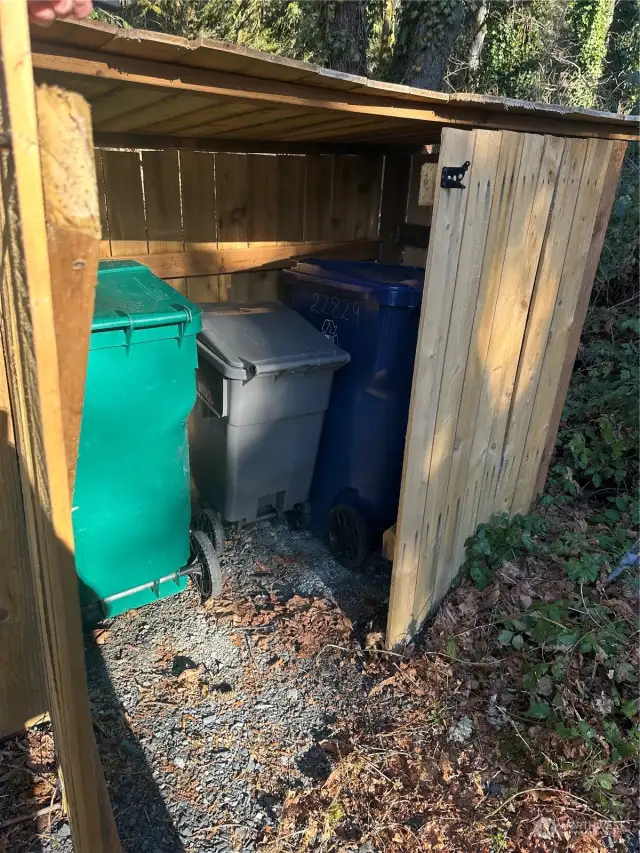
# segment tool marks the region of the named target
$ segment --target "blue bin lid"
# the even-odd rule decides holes
[[[178,325],[182,326],[182,334],[196,334],[201,328],[201,310],[172,287],[152,273],[148,267],[133,261],[100,261],[98,272],[92,332],[123,330],[130,332],[139,329],[157,329],[162,338],[167,334],[160,331],[163,327]]]
[[[334,283],[342,288],[360,292],[362,296],[375,299],[379,304],[394,307],[415,307],[421,303],[425,272],[424,268],[359,261],[331,260],[311,257],[302,260],[290,269],[296,278],[304,276],[314,280]]]

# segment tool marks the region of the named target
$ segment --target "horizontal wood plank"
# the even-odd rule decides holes
[[[261,247],[236,248],[207,251],[184,252],[160,254],[143,254],[126,256],[120,259],[134,261],[148,266],[154,274],[162,278],[177,278],[223,274],[250,270],[287,268],[293,258],[315,255],[359,259],[376,259],[377,243],[373,241],[323,241],[300,243],[284,244]]]
[[[95,145],[101,148],[146,149],[160,150],[173,149],[233,153],[314,154],[350,153],[355,154],[383,154],[392,150],[399,153],[416,151],[421,148],[421,143],[416,143],[401,145],[352,143],[306,142],[287,142],[258,139],[221,138],[206,136],[171,135],[164,133],[122,133],[95,131],[94,136]]]

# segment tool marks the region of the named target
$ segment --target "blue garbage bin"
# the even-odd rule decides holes
[[[327,541],[337,559],[348,568],[358,569],[385,529],[396,521],[424,273],[422,268],[362,262],[333,261],[311,258],[299,263],[285,274],[291,286],[291,306],[352,357],[350,363],[336,374],[323,429],[310,494],[310,530]]]

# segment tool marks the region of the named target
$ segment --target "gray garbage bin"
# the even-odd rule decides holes
[[[214,507],[227,522],[247,523],[267,515],[291,510],[307,501],[325,411],[329,402],[333,373],[349,361],[349,355],[341,350],[298,314],[277,301],[251,304],[215,303],[202,305],[202,331],[198,337],[197,401],[190,423],[191,471],[202,503]]]

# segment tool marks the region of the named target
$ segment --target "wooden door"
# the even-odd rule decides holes
[[[569,139],[511,132],[443,130],[438,170],[471,161],[461,188],[437,189],[428,257],[396,535],[387,642],[395,647],[416,633],[444,595],[465,557],[465,540],[496,512],[524,512],[533,500],[545,449],[553,440],[559,419],[557,397],[563,400],[610,209],[625,144],[595,139]]]

